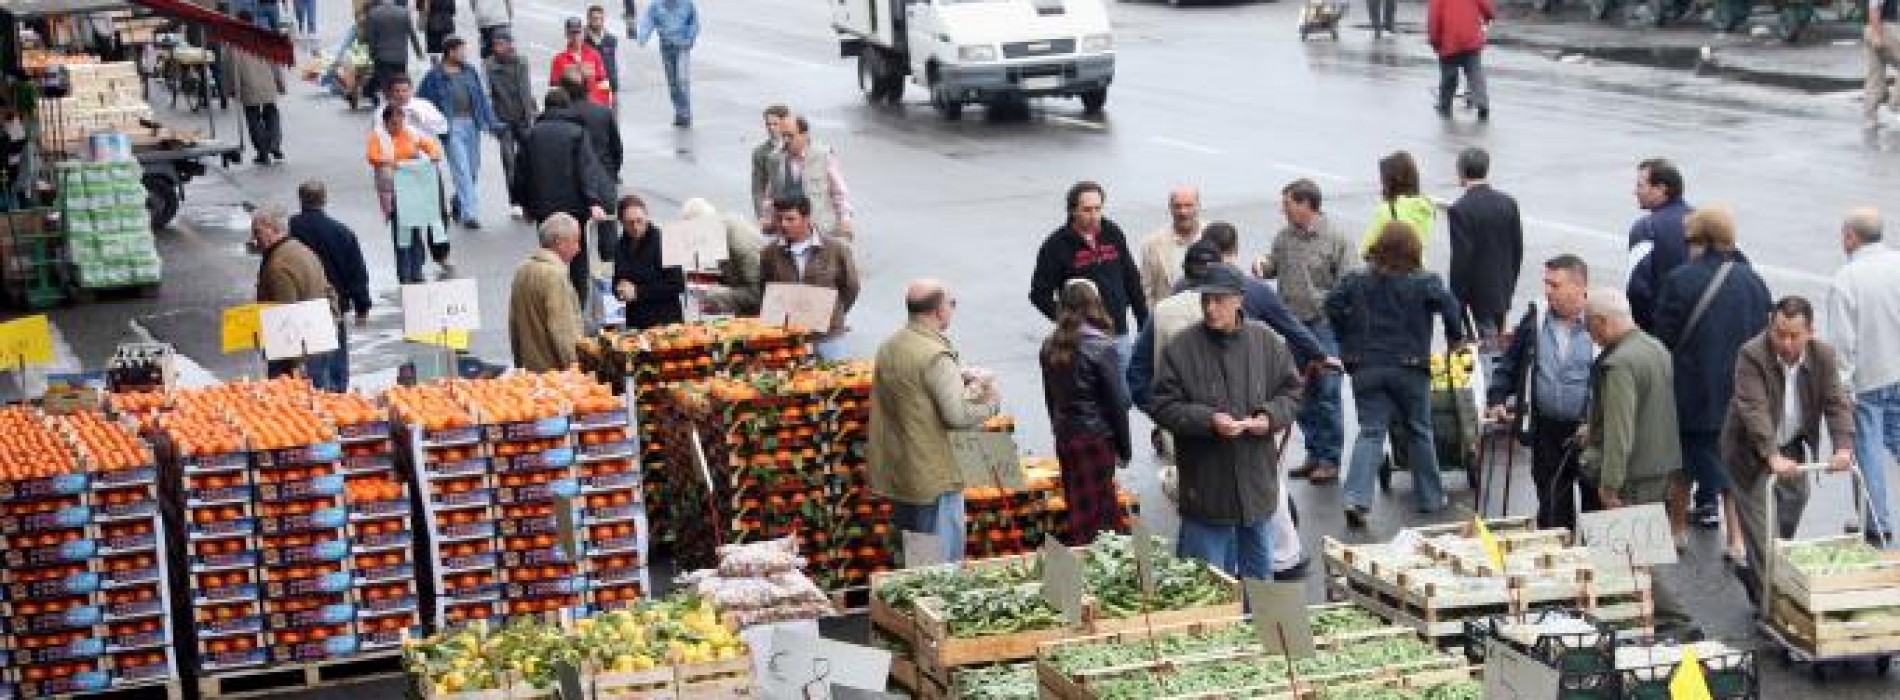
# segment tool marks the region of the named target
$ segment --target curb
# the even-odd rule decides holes
[[[1772,60],[1756,60],[1747,65],[1722,62],[1724,51],[1745,51],[1758,49],[1749,45],[1715,46],[1711,61],[1703,56],[1707,47],[1676,44],[1643,43],[1639,41],[1579,43],[1565,41],[1557,37],[1527,36],[1505,30],[1493,32],[1488,40],[1492,45],[1542,53],[1574,54],[1609,62],[1672,70],[1689,71],[1698,74],[1728,78],[1745,83],[1815,93],[1860,89],[1863,79],[1825,75],[1789,68],[1775,68]],[[1627,31],[1636,32],[1645,30],[1633,28]]]

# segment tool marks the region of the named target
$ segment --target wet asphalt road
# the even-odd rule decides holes
[[[825,1],[749,0],[701,3],[707,29],[694,56],[696,125],[689,131],[672,129],[656,52],[623,46],[625,179],[663,222],[690,196],[708,197],[723,210],[745,210],[749,151],[759,138],[758,115],[763,105],[783,101],[812,120],[816,138],[839,152],[858,212],[858,254],[866,289],[851,316],[853,351],[864,356],[902,319],[901,288],[912,277],[939,277],[961,298],[953,335],[966,361],[998,371],[1027,450],[1049,450],[1034,351],[1050,327],[1024,300],[1035,247],[1061,220],[1061,191],[1078,178],[1106,185],[1109,213],[1136,240],[1166,221],[1165,192],[1179,183],[1202,187],[1207,219],[1237,223],[1248,256],[1264,248],[1279,225],[1278,188],[1297,176],[1317,180],[1336,223],[1355,237],[1375,205],[1377,157],[1403,147],[1421,159],[1428,195],[1456,197],[1452,155],[1475,144],[1493,152],[1493,183],[1520,198],[1529,234],[1520,300],[1537,293],[1537,262],[1563,251],[1585,256],[1599,282],[1622,285],[1624,231],[1636,214],[1631,193],[1636,161],[1658,155],[1676,159],[1686,171],[1691,202],[1732,205],[1741,221],[1741,240],[1776,293],[1819,296],[1841,257],[1835,231],[1849,206],[1885,203],[1900,178],[1899,137],[1863,138],[1850,95],[1784,92],[1641,68],[1564,63],[1504,49],[1487,55],[1495,106],[1491,123],[1477,123],[1468,111],[1444,122],[1428,110],[1437,70],[1416,33],[1379,44],[1349,28],[1342,43],[1297,41],[1293,2],[1174,9],[1162,4],[1115,4],[1119,72],[1103,117],[1085,117],[1075,101],[1040,101],[1026,114],[992,115],[974,108],[958,123],[939,119],[914,85],[899,108],[868,106],[856,90],[854,65],[837,57]],[[268,167],[242,165],[193,183],[180,224],[160,236],[168,276],[160,299],[96,304],[53,314],[77,361],[96,367],[115,343],[136,336],[132,322],[224,379],[261,372],[256,359],[216,352],[218,311],[251,297],[256,260],[243,254],[243,202],[294,202],[294,185],[312,177],[329,183],[335,214],[362,234],[380,304],[372,329],[355,338],[358,373],[389,369],[402,360],[390,247],[372,224],[378,216],[362,156],[369,117],[301,82],[285,100],[288,162]],[[480,280],[485,328],[475,339],[476,354],[506,362],[505,309],[510,271],[534,247],[531,228],[507,218],[499,165],[489,144],[483,171],[484,230],[454,233],[459,273]],[[1692,558],[1677,573],[1699,618],[1712,633],[1752,647],[1745,597],[1720,568],[1715,535],[1699,532]],[[571,2],[519,1],[516,33],[536,65],[545,66]],[[1299,487],[1304,537],[1312,551],[1322,535],[1343,533],[1336,488]],[[1821,697],[1823,687],[1764,658],[1765,698]],[[1365,541],[1384,539],[1413,519],[1406,478],[1400,478]],[[1900,681],[1876,679],[1864,668],[1824,687],[1839,698],[1895,697]],[[1818,495],[1807,528],[1816,534],[1838,528],[1847,499],[1831,484]],[[1143,454],[1127,475],[1159,522],[1166,505],[1154,492],[1152,457]],[[1525,513],[1528,482],[1521,459],[1511,513]],[[1442,228],[1428,250],[1428,264],[1442,271],[1446,253]],[[1405,5],[1400,16],[1422,23],[1423,5]],[[378,684],[373,694],[395,696],[395,685]]]

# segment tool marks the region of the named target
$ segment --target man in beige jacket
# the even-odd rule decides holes
[[[250,247],[262,255],[256,290],[256,301],[265,304],[290,304],[321,299],[328,300],[333,318],[337,315],[335,295],[319,258],[306,245],[290,236],[284,210],[276,205],[265,205],[252,214]],[[302,368],[309,377],[326,377],[336,352],[347,352],[340,349],[336,351],[310,354],[302,358],[285,358],[267,362],[266,375],[274,377],[293,373]],[[343,332],[339,322],[339,342]]]
[[[580,253],[580,223],[567,213],[555,213],[541,224],[539,238],[541,247],[517,268],[512,285],[509,314],[509,335],[515,366],[525,370],[539,372],[570,368],[577,360],[577,344],[582,335],[581,313],[569,277],[569,262]]]
[[[1200,194],[1196,188],[1183,186],[1170,191],[1168,204],[1171,220],[1170,224],[1155,231],[1142,241],[1138,254],[1138,264],[1143,291],[1150,308],[1175,293],[1175,286],[1180,278],[1186,250],[1201,238],[1202,226],[1200,219]]]

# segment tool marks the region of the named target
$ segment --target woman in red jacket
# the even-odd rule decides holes
[[[1427,27],[1428,40],[1438,56],[1441,75],[1436,110],[1441,117],[1449,117],[1451,102],[1457,91],[1460,69],[1469,83],[1470,103],[1477,108],[1479,120],[1488,119],[1490,109],[1480,55],[1486,42],[1486,25],[1496,16],[1492,0],[1429,0]]]

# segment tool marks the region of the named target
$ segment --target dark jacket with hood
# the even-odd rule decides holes
[[[1633,224],[1628,235],[1628,247],[1634,258],[1639,248],[1646,250],[1631,270],[1626,291],[1632,311],[1632,315],[1638,326],[1656,335],[1655,312],[1663,285],[1670,274],[1688,260],[1685,219],[1694,209],[1681,198],[1675,198],[1651,211]]]
[[[1290,424],[1298,408],[1302,386],[1298,368],[1284,342],[1265,325],[1249,319],[1231,333],[1213,330],[1203,323],[1177,334],[1165,347],[1153,392],[1152,415],[1156,423],[1173,434],[1179,469],[1179,510],[1182,516],[1215,525],[1235,525],[1259,522],[1273,515],[1278,506],[1279,488],[1274,437],[1280,427]],[[1238,420],[1257,415],[1267,416],[1275,430],[1261,436],[1247,433],[1231,438],[1220,437],[1213,429],[1214,414],[1225,413]]]

